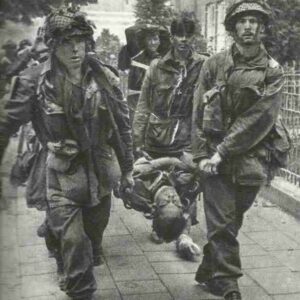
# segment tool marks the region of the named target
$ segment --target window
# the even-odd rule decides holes
[[[214,52],[215,50],[215,23],[216,25],[215,18],[215,3],[210,3],[206,5],[206,34],[207,42],[208,52]]]
[[[217,1],[211,2],[206,5],[206,12],[205,25],[206,31],[205,31],[208,47],[208,52],[212,53],[221,51],[231,44],[231,39],[227,34],[223,23],[225,18],[226,12],[226,0]]]

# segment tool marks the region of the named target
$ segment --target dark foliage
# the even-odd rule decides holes
[[[137,0],[135,7],[135,16],[138,24],[139,23],[144,23],[162,26],[164,27],[170,25],[174,12],[172,6],[168,5],[170,1],[164,0]]]
[[[85,5],[89,3],[96,3],[98,0],[0,0],[0,25],[4,24],[6,20],[10,20],[16,22],[22,22],[26,24],[30,24],[33,18],[37,17],[41,17],[45,15],[50,12],[51,7],[56,7],[64,2],[68,2],[77,5]]]
[[[118,54],[121,48],[121,43],[118,36],[110,33],[109,29],[103,29],[100,36],[97,38],[96,43],[96,51],[103,62],[112,65],[116,68]]]
[[[266,32],[265,40],[265,44],[269,52],[282,64],[286,63],[297,62],[299,63],[300,59],[300,0],[268,0],[268,2],[272,8],[273,12],[273,19],[271,22],[269,27]]]

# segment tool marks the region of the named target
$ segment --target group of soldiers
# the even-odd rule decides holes
[[[0,160],[5,150],[10,136],[17,132],[20,126],[31,121],[41,147],[27,184],[27,191],[38,186],[39,193],[26,194],[44,201],[46,208],[46,219],[38,234],[45,237],[46,245],[57,261],[60,287],[72,300],[92,300],[97,287],[92,268],[101,263],[103,233],[109,221],[112,191],[124,201],[125,206],[142,212],[153,221],[152,240],[158,243],[176,240],[178,253],[189,259],[201,252],[190,236],[191,225],[197,224],[196,205],[199,193],[203,192],[203,202],[207,228],[207,242],[203,249],[203,258],[195,277],[198,283],[228,300],[242,299],[237,280],[242,274],[237,236],[242,225],[244,213],[250,208],[261,186],[270,181],[276,169],[284,165],[290,145],[288,135],[279,117],[283,72],[279,64],[269,56],[262,42],[262,36],[271,16],[271,8],[262,0],[243,0],[236,2],[228,8],[224,23],[234,42],[229,49],[209,57],[196,53],[192,47],[195,34],[196,22],[185,15],[175,18],[170,27],[170,47],[166,53],[159,53],[159,29],[145,26],[143,33],[143,50],[131,59],[128,101],[123,99],[116,70],[100,61],[95,52],[92,23],[87,20],[85,15],[73,7],[62,7],[47,15],[43,30],[43,41],[47,47],[47,60],[26,69],[15,79],[0,119]]]

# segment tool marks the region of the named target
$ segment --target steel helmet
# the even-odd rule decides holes
[[[86,19],[86,15],[78,10],[67,7],[64,7],[54,11],[47,16],[44,26],[44,35],[45,43],[48,44],[51,40],[66,36],[79,35],[88,37],[92,38],[93,34],[93,30],[94,24],[90,21]]]
[[[257,13],[262,16],[263,21],[265,25],[268,23],[271,15],[271,10],[269,6],[265,1],[261,0],[245,0],[241,1],[236,1],[231,5],[229,6],[227,10],[225,19],[224,24],[227,31],[233,31],[236,20],[237,17],[241,14],[248,12],[253,12]]]

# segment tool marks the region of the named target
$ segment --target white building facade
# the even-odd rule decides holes
[[[98,0],[98,4],[90,4],[86,7],[82,7],[82,10],[88,14],[88,18],[94,22],[97,28],[96,28],[94,36],[95,40],[99,36],[104,28],[109,29],[110,32],[118,36],[122,43],[126,43],[124,29],[134,24],[135,20],[134,13],[134,6],[137,0]]]

